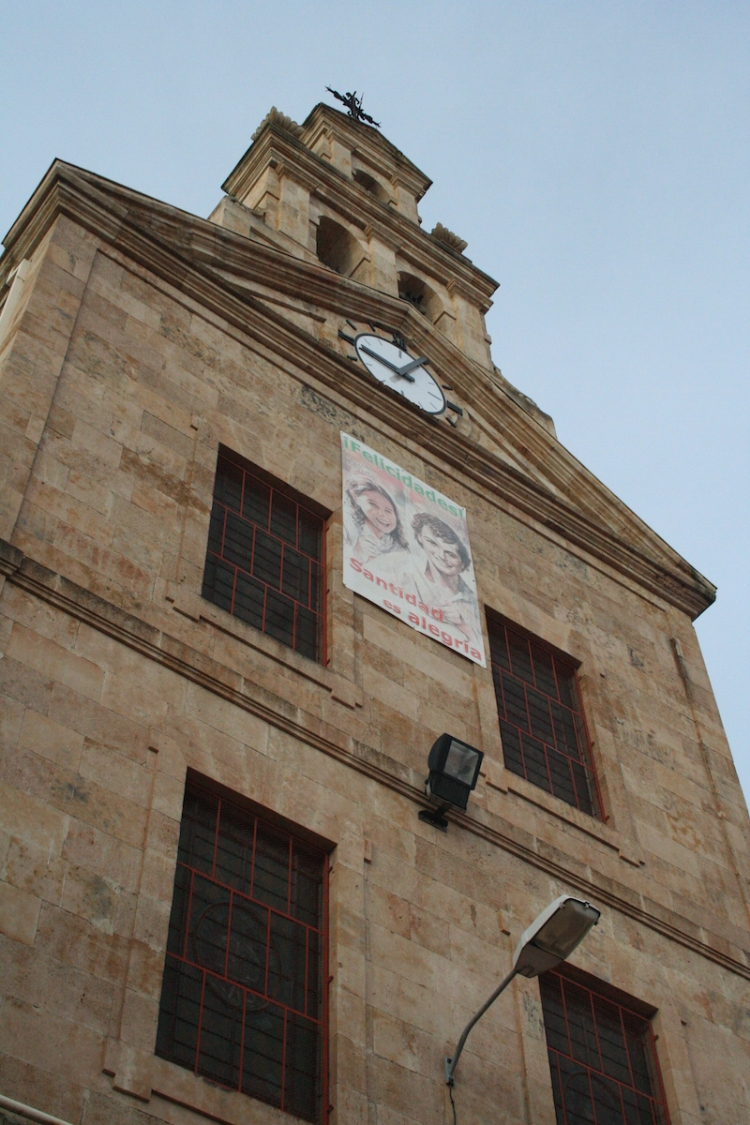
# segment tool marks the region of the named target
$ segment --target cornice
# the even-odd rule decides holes
[[[469,487],[478,486],[488,498],[528,515],[541,526],[694,618],[713,601],[714,588],[611,494],[541,427],[407,304],[308,263],[162,205],[153,204],[153,213],[170,218],[164,237],[135,223],[146,198],[134,193],[132,209],[68,166],[54,165],[11,232],[0,274],[18,257],[28,256],[57,214],[65,214],[266,350],[280,365],[298,378],[301,371],[417,446],[439,471],[449,467]],[[479,414],[494,420],[496,430],[547,478],[556,463],[562,486],[590,506],[591,515],[508,464],[491,451],[467,443],[464,438],[401,401],[397,413],[380,386],[365,380],[338,354],[217,271],[231,269],[232,252],[266,284],[360,320],[386,323],[429,348],[437,368],[445,368]],[[185,226],[182,242],[175,251],[175,221]],[[607,527],[606,515],[618,515],[618,534]],[[622,539],[623,529],[639,546]]]
[[[459,278],[471,302],[486,310],[499,284],[478,268],[466,257],[457,255],[396,210],[364,192],[354,190],[355,186],[343,173],[306,147],[303,142],[270,121],[222,186],[222,190],[240,199],[250,186],[271,163],[280,164],[293,176],[292,168],[314,186],[314,195],[363,231],[369,225],[387,227],[406,256],[413,257],[425,271],[447,285],[451,278]]]
[[[346,114],[324,103],[318,103],[308,115],[301,127],[303,141],[310,147],[321,133],[329,130],[337,136],[346,139],[352,152],[393,175],[420,201],[433,182],[380,131],[363,123],[355,121]]]
[[[218,696],[307,745],[353,769],[421,807],[427,807],[422,776],[386,754],[299,710],[257,689],[254,683],[220,662],[29,558],[20,550],[0,538],[0,573],[12,584]],[[458,828],[485,840],[597,903],[609,907],[743,978],[750,981],[750,952],[746,948],[748,935],[737,927],[714,920],[714,928],[702,927],[622,883],[585,868],[575,869],[553,858],[536,838],[499,816],[477,806],[469,812],[452,811],[447,814]]]

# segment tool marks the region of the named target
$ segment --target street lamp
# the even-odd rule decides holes
[[[466,1025],[453,1054],[445,1058],[445,1079],[448,1086],[453,1086],[455,1069],[470,1031],[517,974],[532,978],[564,961],[570,955],[600,918],[600,911],[587,902],[563,894],[552,902],[523,933],[514,952],[512,969],[485,1003]]]
[[[429,776],[425,784],[427,794],[432,800],[440,803],[440,807],[435,810],[420,810],[419,819],[447,832],[448,823],[443,814],[451,807],[466,809],[470,793],[476,786],[484,753],[444,732],[433,744],[428,757]]]

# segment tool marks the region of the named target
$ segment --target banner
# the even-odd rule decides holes
[[[462,507],[357,440],[341,432],[342,458],[344,544],[343,575],[346,586],[437,642],[485,667],[486,659],[465,512]]]

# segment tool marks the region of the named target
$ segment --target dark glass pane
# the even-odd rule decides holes
[[[285,1086],[285,1110],[291,1114],[312,1121],[316,1120],[316,1091],[319,1066],[318,1055],[318,1036],[316,1026],[301,1016],[290,1013],[287,1018],[287,1032]]]
[[[252,1007],[253,998],[249,993],[245,1016],[245,1033],[242,1078],[242,1091],[277,1106],[281,1107],[282,1075],[282,1064],[284,1044],[284,1019],[283,1010],[270,1003],[258,1010]]]
[[[213,556],[209,555],[206,561],[202,591],[202,596],[221,608],[231,612],[235,569],[220,561]]]
[[[633,1075],[633,1083],[637,1089],[646,1094],[651,1094],[651,1078],[646,1045],[648,1041],[649,1029],[647,1022],[631,1013],[623,1012],[623,1020],[628,1049],[630,1063]]]
[[[554,674],[552,654],[532,643],[531,649],[537,689],[557,700],[557,687]]]
[[[272,586],[276,589],[280,587],[281,569],[281,556],[282,550],[280,542],[265,532],[256,530],[255,549],[253,563],[253,574],[255,578]]]
[[[264,530],[268,530],[270,487],[248,473],[246,477],[243,511],[244,518]]]
[[[266,908],[245,901],[238,896],[233,897],[227,976],[264,997],[266,993],[266,953],[267,949],[269,913]],[[247,1003],[250,1008],[261,1008],[266,1003],[258,996],[247,998]]]
[[[185,793],[178,851],[178,860],[210,875],[213,867],[214,841],[218,811],[218,799],[212,795],[187,788]]]
[[[269,979],[268,983],[269,995],[302,1013],[305,1009],[306,928],[290,919],[271,913],[271,954],[269,962]]]
[[[574,780],[578,806],[581,811],[591,814],[594,810],[590,784],[587,771],[578,763],[572,762],[571,767]]]
[[[532,735],[548,744],[554,744],[551,719],[548,699],[534,688],[528,686],[526,690]]]
[[[323,577],[321,567],[315,563],[311,563],[310,570],[310,595],[309,608],[315,612],[319,612],[322,604],[322,581]]]
[[[198,970],[167,956],[164,971],[161,1002],[157,1032],[156,1053],[193,1070],[196,1061],[197,1039],[202,992],[203,974]]]
[[[251,882],[254,818],[244,814],[227,801],[222,801],[216,847],[216,878],[244,893],[249,893]]]
[[[571,764],[568,758],[550,749],[548,753],[548,760],[552,790],[553,794],[575,807],[578,803],[571,770]]]
[[[502,695],[502,690],[501,673],[500,669],[495,663],[491,663],[491,671],[496,697],[498,709],[504,713],[504,705]]]
[[[596,1125],[625,1125],[619,1088],[616,1084],[595,1073],[590,1072],[590,1082],[595,1114]]]
[[[525,775],[530,782],[549,792],[550,784],[545,751],[542,743],[524,734],[521,741],[523,758],[525,769]]]
[[[524,730],[528,730],[528,723],[524,687],[519,681],[507,674],[502,673],[502,684],[505,709],[505,719]]]
[[[653,1125],[664,1120],[663,1115],[655,1112],[657,1108],[651,1100],[641,1095],[637,1095],[638,1116],[637,1125]]]
[[[204,993],[198,1066],[199,1073],[226,1086],[238,1088],[242,1031],[243,999],[242,990],[227,982],[218,980],[207,973]]]
[[[238,513],[241,509],[243,471],[239,466],[221,456],[218,461],[214,495],[216,499]]]
[[[250,572],[253,546],[253,526],[233,513],[227,511],[222,557],[228,561],[246,570]]]
[[[562,1078],[560,1072],[559,1061],[557,1056],[551,1049],[548,1053],[550,1066],[553,1092],[553,1097],[556,1115],[556,1120],[559,1125],[565,1125],[563,1106]]]
[[[642,1125],[641,1115],[638,1103],[641,1096],[631,1089],[626,1086],[621,1089],[621,1094],[623,1105],[626,1125]],[[643,1125],[653,1125],[653,1118],[650,1114],[650,1107],[649,1109],[649,1116],[643,1120]]]
[[[512,673],[533,686],[533,674],[530,655],[529,643],[525,638],[508,630],[507,633]]]
[[[317,659],[318,653],[318,639],[319,621],[315,614],[297,605],[296,610],[296,625],[295,648],[300,654],[313,659]]]
[[[217,555],[221,554],[221,547],[223,539],[224,529],[224,522],[226,511],[224,507],[215,504],[211,515],[207,550]]]
[[[553,717],[556,740],[558,749],[580,762],[580,752],[578,746],[574,721],[572,713],[558,704],[553,703],[550,709]]]
[[[266,596],[266,607],[264,629],[265,633],[277,639],[288,646],[292,646],[293,642],[294,616],[295,605],[291,600],[269,589]]]
[[[167,946],[167,952],[182,956],[183,954],[189,904],[189,895],[191,880],[191,872],[186,868],[178,863],[175,875],[174,891],[170,917]]]
[[[510,666],[507,649],[506,634],[505,630],[503,626],[499,626],[490,630],[490,645],[491,661],[507,671],[510,671]]]
[[[256,852],[253,891],[253,897],[280,911],[287,912],[288,906],[289,852],[289,836],[259,821],[257,827]]]
[[[266,587],[257,580],[238,571],[234,603],[234,615],[258,629],[262,629],[264,602]]]
[[[307,995],[306,1013],[315,1018],[319,1018],[320,996],[320,940],[318,934],[312,930],[308,930],[308,972]]]
[[[560,978],[552,974],[544,974],[539,979],[540,991],[543,1007],[545,1030],[548,1047],[566,1054],[570,1052]]]
[[[564,990],[572,1054],[579,1061],[600,1070],[600,1062],[596,1038],[590,995],[588,991],[573,984],[569,981],[564,981]]]
[[[307,559],[296,551],[286,547],[284,553],[282,583],[283,593],[306,606],[309,601],[309,590],[310,586],[309,563]]]
[[[320,860],[305,853],[295,842],[293,852],[291,903],[291,913],[301,921],[311,925],[317,925],[320,906],[320,891],[321,879]]]
[[[320,559],[322,553],[321,549],[322,543],[322,520],[302,507],[300,507],[298,517],[299,538],[298,543],[298,548],[313,559]]]
[[[571,669],[563,666],[557,660],[556,667],[560,699],[564,705],[573,710],[577,711],[579,707],[575,685],[575,672]]]
[[[297,544],[296,531],[296,516],[297,504],[277,490],[274,490],[272,500],[270,530],[294,548]]]
[[[525,776],[523,761],[518,731],[501,720],[500,724],[504,761],[507,768],[518,775]]]
[[[602,1065],[604,1073],[622,1083],[630,1084],[631,1080],[627,1051],[621,1023],[619,1007],[599,997],[594,997],[593,1001]]]
[[[594,1115],[589,1072],[569,1059],[558,1056],[564,1113],[562,1120],[566,1125],[610,1125],[610,1122],[598,1122]]]
[[[215,883],[197,874],[193,880],[193,891],[191,901],[188,948],[187,953],[189,958],[202,968],[224,976],[225,969],[227,934],[229,915],[229,892]]]

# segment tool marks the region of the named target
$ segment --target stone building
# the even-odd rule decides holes
[[[750,825],[691,621],[713,602],[714,588],[557,443],[553,422],[495,368],[483,319],[497,284],[465,255],[466,243],[443,227],[422,231],[417,206],[431,181],[374,128],[319,104],[301,127],[273,109],[226,182],[221,203],[207,221],[56,160],[7,236],[0,268],[2,699],[0,1108],[9,1116],[87,1125],[278,1125],[291,1117],[337,1125],[438,1125],[452,1120],[451,1091],[459,1123],[739,1125],[750,1120]],[[450,1092],[442,1070],[463,1026],[509,969],[514,945],[531,920],[561,893],[592,901],[602,918],[567,963],[535,980],[517,977],[471,1033]],[[428,752],[443,732],[485,755],[467,807],[449,809],[447,832],[417,815],[436,807],[425,791]]]

